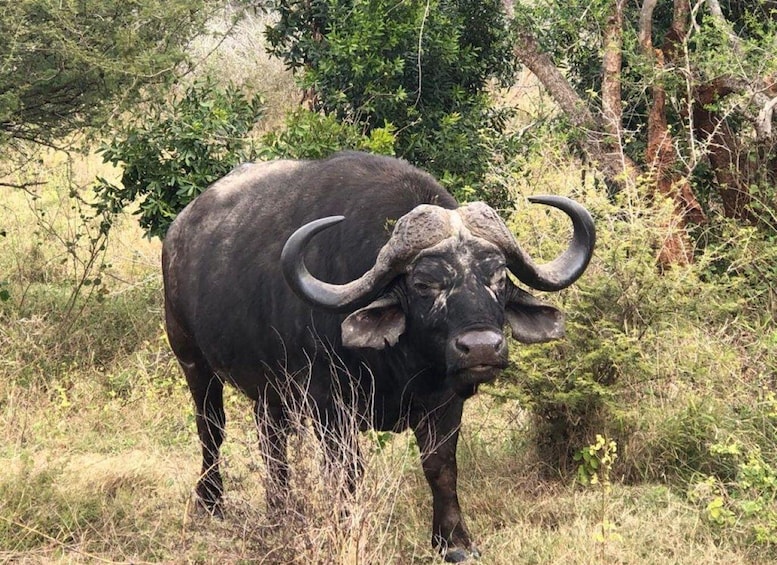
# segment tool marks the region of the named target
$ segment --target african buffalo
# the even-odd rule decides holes
[[[464,401],[508,365],[508,350],[503,328],[509,324],[514,340],[525,343],[543,342],[563,336],[563,314],[523,291],[507,275],[508,269],[522,284],[540,291],[559,291],[580,278],[592,255],[595,239],[593,221],[583,206],[560,196],[533,197],[529,200],[560,209],[572,220],[573,234],[568,248],[551,263],[536,265],[492,208],[482,203],[460,204],[429,175],[398,159],[348,151],[318,162],[283,160],[242,165],[203,192],[179,214],[165,237],[162,257],[167,332],[194,399],[203,460],[196,492],[199,503],[212,513],[220,513],[223,489],[218,460],[225,422],[222,393],[226,381],[255,401],[257,425],[265,440],[264,457],[274,483],[283,489],[288,479],[285,394],[305,394],[314,407],[319,426],[336,426],[334,390],[358,391],[349,399],[374,429],[399,431],[412,427],[422,454],[422,466],[433,495],[432,543],[448,562],[478,556],[461,514],[457,494],[456,448]],[[267,488],[269,505],[277,503]],[[288,388],[289,379],[301,381]]]

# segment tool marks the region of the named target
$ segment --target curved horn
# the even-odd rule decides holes
[[[318,219],[302,226],[291,235],[284,246],[281,256],[282,270],[288,284],[298,296],[313,306],[335,312],[346,312],[365,306],[374,300],[399,273],[409,264],[419,251],[431,246],[450,235],[448,211],[433,205],[420,205],[398,219],[390,239],[380,250],[373,267],[356,280],[341,285],[323,282],[311,275],[303,261],[304,249],[312,238],[318,233],[341,222],[344,216],[334,216]]]
[[[515,237],[495,211],[484,203],[472,203],[458,210],[465,223],[474,234],[490,241],[500,247],[505,253],[508,268],[523,283],[535,289],[545,291],[558,291],[570,285],[581,276],[588,264],[593,252],[595,241],[595,230],[592,218],[585,208],[571,199],[558,196],[533,196],[529,201],[554,207],[562,210],[571,218],[573,225],[573,234],[571,243],[564,253],[549,263],[538,266],[520,246]]]
[[[573,226],[572,240],[566,250],[554,260],[546,264],[538,265],[522,250],[514,238],[512,247],[508,251],[508,268],[523,282],[533,288],[543,291],[558,291],[571,285],[583,274],[592,256],[596,238],[594,222],[590,214],[583,206],[571,199],[559,196],[544,195],[530,197],[528,201],[560,209],[572,220]]]
[[[343,221],[345,216],[331,216],[315,220],[304,225],[295,231],[286,241],[281,254],[281,265],[284,276],[291,289],[302,299],[313,306],[335,312],[349,311],[367,305],[377,296],[388,281],[385,273],[376,273],[376,268],[372,269],[356,280],[342,285],[327,283],[316,279],[308,270],[304,263],[304,249],[315,235]]]

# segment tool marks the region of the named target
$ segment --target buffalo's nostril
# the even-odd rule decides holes
[[[455,343],[456,349],[460,352],[466,354],[470,352],[471,347],[467,344],[466,340],[465,340],[460,337],[455,339]]]

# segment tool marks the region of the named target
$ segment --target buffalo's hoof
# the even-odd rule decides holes
[[[195,505],[195,513],[202,515],[206,515],[213,518],[222,519],[224,518],[223,504],[221,500],[214,502],[206,502],[200,498],[196,498]]]
[[[470,549],[458,548],[451,548],[445,551],[443,555],[445,562],[454,563],[460,563],[477,560],[480,558],[480,553],[474,546]]]

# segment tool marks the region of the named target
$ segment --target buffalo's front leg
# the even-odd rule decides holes
[[[448,562],[459,562],[479,557],[479,553],[473,544],[461,514],[457,492],[457,469],[456,452],[463,405],[463,400],[453,394],[437,407],[412,424],[421,452],[423,471],[432,491],[433,503],[432,544]]]

